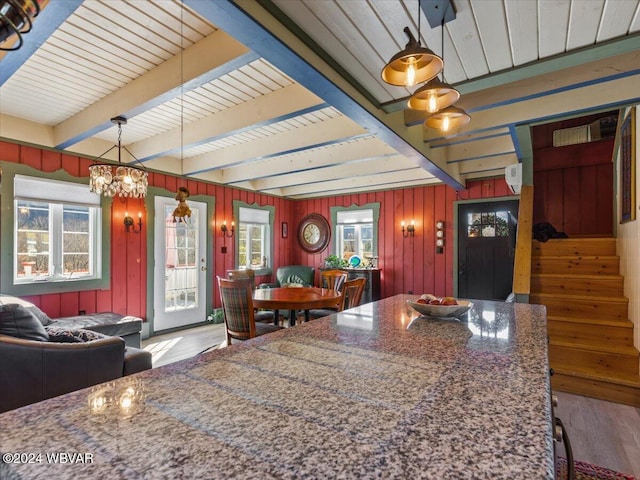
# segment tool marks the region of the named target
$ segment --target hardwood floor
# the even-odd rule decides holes
[[[561,392],[553,392],[558,396],[559,404],[555,411],[556,416],[560,418],[566,427],[572,446],[575,459],[608,468],[640,478],[640,409],[614,403]],[[143,341],[143,348],[153,354],[153,368],[188,358],[224,341],[224,324],[212,324],[155,336]]]
[[[225,339],[224,324],[220,323],[201,326],[154,336],[142,341],[142,345],[143,349],[152,353],[153,365],[154,368],[185,359],[193,356],[207,349],[221,344]]]
[[[572,447],[575,459],[608,468],[622,473],[631,474],[640,478],[640,408],[633,407],[562,392],[554,392],[558,397],[558,405],[555,409],[556,416],[561,419],[567,431]]]

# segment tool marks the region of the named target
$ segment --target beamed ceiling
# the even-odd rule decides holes
[[[638,0],[455,0],[453,14],[445,0],[236,0],[52,0],[36,19],[21,48],[0,58],[0,138],[59,149],[90,157],[99,157],[117,141],[117,131],[110,118],[125,115],[122,142],[146,168],[293,199],[444,183],[461,190],[467,180],[503,176],[505,166],[531,158],[530,126],[606,111],[638,103],[640,95],[640,9]],[[463,94],[457,105],[473,117],[469,124],[446,135],[423,126],[424,113],[406,109],[406,101],[415,89],[388,86],[379,75],[385,63],[406,44],[405,25],[417,36],[419,22],[421,42],[445,58],[444,78]],[[442,31],[440,21],[444,10],[447,20]]]

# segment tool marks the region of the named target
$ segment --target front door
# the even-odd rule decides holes
[[[509,200],[483,203],[467,203],[458,205],[458,297],[465,298],[495,300],[505,300],[512,291],[513,274],[518,208],[518,200]]]
[[[172,214],[177,204],[174,198],[155,196],[155,230],[154,241],[155,245],[154,280],[154,332],[204,322],[206,318],[206,251],[207,207],[205,203],[189,200],[189,206],[192,212],[191,217],[185,222],[174,222]]]

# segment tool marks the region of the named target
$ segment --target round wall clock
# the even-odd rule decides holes
[[[322,251],[328,246],[330,238],[330,226],[326,219],[321,214],[313,213],[304,217],[300,223],[298,229],[298,239],[301,246],[304,250],[310,253],[314,253]]]

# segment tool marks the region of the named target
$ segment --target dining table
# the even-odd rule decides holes
[[[419,296],[399,294],[186,359],[0,414],[0,478],[4,480],[165,479],[287,479],[383,479],[387,480],[430,479],[553,480],[555,476],[551,393],[549,379],[546,309],[540,305],[473,300],[471,309],[459,318],[433,318],[420,315],[408,304]]]
[[[301,310],[304,311],[304,318],[305,322],[309,321],[309,310],[314,309],[338,307],[342,299],[341,292],[333,289],[310,287],[280,287],[276,288],[260,288],[255,290],[253,297],[254,307],[263,309],[274,310],[274,323],[278,322],[279,314],[279,310],[289,310],[289,325],[292,326],[296,324],[297,311]]]

